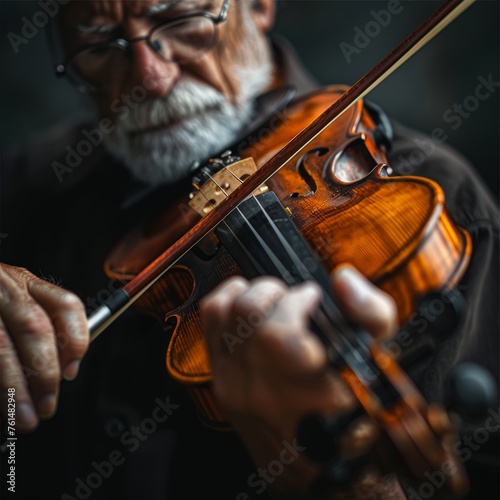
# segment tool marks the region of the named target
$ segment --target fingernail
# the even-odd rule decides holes
[[[303,294],[305,297],[309,298],[313,298],[315,299],[322,294],[322,290],[318,283],[311,281],[307,281],[299,285],[299,293]]]
[[[372,289],[369,282],[354,268],[348,265],[345,265],[336,271],[334,279],[342,281],[342,285],[348,289],[350,302],[360,305],[364,304],[372,298]]]
[[[37,412],[40,417],[49,417],[54,413],[56,405],[56,398],[53,393],[49,393],[40,398],[37,403]]]
[[[355,268],[350,265],[346,264],[339,266],[335,271],[335,277],[339,277],[342,279],[347,279],[351,277],[352,276],[357,276],[360,274],[359,273]]]
[[[38,421],[37,417],[31,405],[27,403],[20,403],[17,407],[17,413],[18,421],[23,427],[27,427],[31,428],[37,425]]]
[[[75,379],[78,373],[80,365],[80,361],[79,360],[75,360],[67,364],[63,371],[63,378],[66,380],[70,381]]]

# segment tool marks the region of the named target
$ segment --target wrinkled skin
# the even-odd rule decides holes
[[[319,302],[320,292],[314,284],[305,284],[290,290],[275,279],[262,277],[250,283],[241,278],[232,278],[222,284],[203,300],[202,313],[213,369],[215,394],[223,410],[241,436],[258,465],[265,466],[281,452],[283,439],[293,443],[299,419],[311,411],[321,411],[331,416],[352,406],[353,397],[328,368],[321,344],[308,329],[308,318]],[[85,308],[77,296],[35,276],[27,270],[7,265],[0,266],[0,365],[2,376],[2,412],[6,413],[7,387],[16,389],[17,431],[32,432],[41,420],[49,418],[55,413],[61,377],[71,380],[77,376],[79,364],[89,345]],[[219,45],[189,65],[181,67],[174,62],[161,62],[145,43],[134,44],[130,69],[127,80],[94,98],[102,116],[106,116],[112,101],[147,77],[156,83],[147,98],[167,97],[178,82],[185,80],[204,83],[221,92],[229,102],[237,101],[240,93],[238,83],[230,69],[234,54],[231,47],[241,42],[242,30],[238,29],[238,16],[248,15],[263,41],[273,22],[274,4],[273,0],[258,0],[254,2],[231,2],[228,21],[221,26]],[[386,339],[393,333],[397,322],[394,302],[351,268],[345,266],[332,276],[333,288],[346,315],[377,338]],[[128,38],[144,35],[156,21],[145,14],[145,8],[158,1],[90,1],[70,2],[65,10],[64,42],[71,49],[86,42],[75,35],[74,27],[80,22],[88,24],[119,24]],[[319,470],[301,454],[273,485],[277,493],[286,492],[288,498],[305,496],[308,484]],[[262,316],[263,322],[244,343],[235,345],[231,354],[223,335],[235,331],[237,316],[245,317],[253,312]],[[354,433],[350,452],[354,455],[370,446],[376,436],[368,424]],[[363,480],[373,490],[373,478],[368,477]]]
[[[296,443],[298,422],[309,413],[321,413],[332,417],[353,408],[354,396],[328,366],[325,351],[319,340],[308,328],[309,319],[320,299],[321,291],[315,283],[306,283],[290,289],[277,279],[268,277],[258,278],[251,282],[235,276],[222,284],[204,299],[201,306],[212,363],[214,391],[222,410],[242,437],[257,464],[263,469],[280,455],[284,448],[283,442]],[[351,266],[344,266],[332,274],[332,285],[338,304],[346,316],[380,340],[388,340],[395,331],[397,318],[394,300],[375,287]],[[300,498],[307,498],[307,486],[319,471],[301,449],[295,461],[287,465],[271,486],[289,498],[292,491]],[[365,420],[344,438],[343,458],[353,459],[368,450],[377,438],[377,430]],[[361,477],[359,488],[360,498],[374,494],[374,486],[381,488],[376,498],[386,498],[387,491],[379,484],[379,479],[371,474]],[[238,335],[239,318],[256,325],[255,329],[240,342],[232,342]]]

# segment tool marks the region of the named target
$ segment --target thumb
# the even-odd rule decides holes
[[[395,333],[398,324],[397,309],[394,299],[385,292],[378,288],[353,267],[349,265],[343,265],[334,272],[331,277],[333,291],[338,305],[348,320],[367,330],[378,340],[387,340]]]

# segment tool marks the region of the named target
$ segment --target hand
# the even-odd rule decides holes
[[[40,419],[48,418],[55,414],[61,376],[71,381],[78,374],[79,362],[87,349],[89,337],[84,306],[76,295],[34,276],[26,269],[0,264],[0,360],[2,403],[2,412],[7,416],[7,389],[15,388],[16,420],[16,430],[26,433],[35,429]]]
[[[222,284],[204,298],[201,304],[201,312],[205,327],[208,349],[211,357],[214,393],[223,412],[241,436],[254,460],[262,471],[291,446],[296,452],[295,460],[283,467],[283,472],[276,477],[269,475],[269,486],[300,498],[307,498],[307,486],[320,470],[309,460],[296,444],[298,422],[311,412],[332,416],[353,408],[355,403],[353,395],[329,367],[323,345],[308,329],[309,319],[320,301],[321,291],[315,283],[305,283],[290,289],[276,278],[262,277],[249,282],[239,277],[233,277]],[[344,266],[331,276],[337,303],[347,318],[364,328],[379,340],[386,340],[395,332],[397,324],[397,310],[392,298],[374,286],[352,267]],[[361,433],[366,440],[351,438],[348,447],[352,456],[368,447],[376,439],[376,432],[367,424]],[[288,459],[294,454],[288,451]]]

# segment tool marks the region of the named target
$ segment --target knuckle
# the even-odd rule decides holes
[[[42,372],[41,371],[39,376],[41,384],[45,386],[54,387],[60,382],[61,378],[61,372],[58,365],[51,365]]]
[[[392,297],[384,294],[380,296],[377,308],[377,313],[373,315],[373,334],[381,340],[388,339],[393,335],[397,325],[398,311],[396,303]]]
[[[84,312],[85,308],[83,303],[77,295],[67,291],[63,291],[60,295],[59,300],[59,304],[60,308],[64,311],[71,312]]]
[[[24,300],[27,296],[26,287],[26,281],[25,274],[29,272],[25,269],[7,265],[3,265],[0,269],[0,281],[1,285],[0,290],[0,301],[7,307],[15,304],[16,302]]]
[[[59,350],[62,354],[64,350],[64,358],[71,357],[75,357],[80,358],[87,351],[89,344],[90,339],[88,335],[82,335],[76,336],[74,335],[70,337],[66,336],[62,339],[58,339],[57,345]]]
[[[3,367],[3,372],[0,384],[2,391],[7,389],[13,387],[17,389],[24,388],[25,384],[25,377],[23,371],[16,366],[9,366]]]
[[[246,317],[252,315],[257,315],[264,318],[270,315],[276,306],[276,303],[287,293],[287,289],[281,281],[276,278],[257,278],[247,293],[244,293],[235,298],[232,304],[232,311],[233,315]]]
[[[54,349],[53,345],[45,344],[37,346],[37,349],[32,349],[29,358],[29,366],[37,370],[47,372],[47,373],[53,370],[59,370],[57,354]]]
[[[223,309],[222,305],[218,299],[218,296],[216,292],[212,292],[207,295],[200,300],[200,310],[201,314],[205,317],[216,318],[220,315]]]
[[[27,268],[23,267],[12,266],[11,269],[13,271],[17,273],[25,278],[34,278],[34,276]]]
[[[287,288],[284,282],[278,278],[273,276],[259,276],[253,280],[254,286],[260,286],[265,285],[265,287],[269,289],[270,292],[283,291],[287,289]]]
[[[16,273],[20,274],[25,272],[29,272],[26,268],[22,267],[15,266],[3,263],[2,263],[0,267],[0,271],[7,273]]]
[[[386,294],[385,294],[380,297],[383,299],[383,302],[385,310],[384,309],[385,316],[387,320],[392,322],[393,321],[397,318],[398,312],[397,306],[395,301],[390,295]]]
[[[237,319],[237,323],[245,322],[255,328],[263,325],[274,307],[274,303],[270,302],[259,302],[252,300],[247,297],[238,297],[233,303],[231,310],[232,317]]]
[[[240,295],[248,287],[246,280],[239,276],[231,276],[218,285],[200,300],[200,309],[202,314],[213,319],[221,315],[230,308],[230,306],[234,297]]]
[[[8,332],[3,325],[1,321],[0,322],[0,355],[4,356],[6,352],[10,352],[13,346],[12,341]]]
[[[51,321],[45,312],[40,308],[34,307],[18,318],[17,328],[22,335],[34,336],[41,337],[49,334],[53,335],[54,331]]]
[[[33,373],[34,376],[41,382],[45,384],[52,385],[56,384],[61,379],[61,372],[57,356],[52,350],[47,350],[34,353],[30,361],[29,368]]]
[[[70,341],[70,343],[74,351],[76,351],[82,354],[88,349],[90,341],[90,336],[89,336],[87,331],[83,331],[82,330],[81,335],[73,337]]]
[[[10,350],[7,352],[0,350],[0,366],[2,375],[0,378],[0,386],[3,391],[11,387],[13,387],[19,390],[24,390],[26,383],[26,376],[24,371],[21,367],[17,358],[14,353]]]
[[[249,300],[246,296],[242,295],[243,296],[236,297],[233,302],[231,306],[231,312],[233,316],[238,317],[242,316],[244,317],[248,315],[252,311],[256,308],[255,304]]]
[[[257,278],[255,284],[256,298],[256,302],[265,304],[266,306],[274,303],[282,298],[291,295],[291,289],[286,286],[282,281],[277,278],[271,277],[264,277],[262,278]]]
[[[14,266],[8,265],[4,265],[2,270],[13,280],[19,285],[24,287],[27,281],[37,279],[27,268],[23,267]]]

